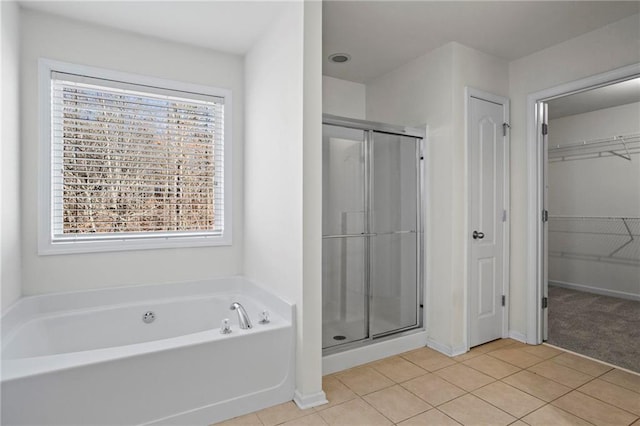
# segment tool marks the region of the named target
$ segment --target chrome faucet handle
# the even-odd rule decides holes
[[[270,323],[270,315],[268,311],[267,310],[263,310],[260,315],[260,319],[259,323],[262,324],[266,324]]]
[[[224,319],[221,323],[220,333],[223,334],[228,334],[232,333],[232,332],[229,319]]]

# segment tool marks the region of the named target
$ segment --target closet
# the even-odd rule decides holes
[[[640,347],[640,331],[637,326],[640,316],[640,79],[624,82],[625,88],[612,85],[548,101],[549,114],[547,156],[548,215],[547,258],[549,292],[548,299],[548,342],[561,347],[640,372],[640,360],[636,360]],[[619,97],[622,91],[627,92],[626,97]]]

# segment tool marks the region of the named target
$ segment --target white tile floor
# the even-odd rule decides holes
[[[227,421],[224,425],[254,425],[258,426],[285,425],[507,425],[640,425],[640,376],[545,345],[531,346],[508,339],[502,339],[475,348],[466,354],[451,359],[427,347],[324,377],[322,384],[330,404],[302,411],[292,402],[286,403]]]

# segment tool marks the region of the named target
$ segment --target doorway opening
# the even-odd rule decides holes
[[[536,341],[529,343],[545,342],[635,371],[640,371],[640,363],[634,355],[640,352],[640,337],[637,326],[640,319],[640,132],[640,65],[635,65],[531,95],[528,100],[536,118],[530,129],[529,150],[535,152],[535,192],[531,210],[530,235],[535,245],[530,261],[535,276],[530,285],[529,330],[534,329]]]

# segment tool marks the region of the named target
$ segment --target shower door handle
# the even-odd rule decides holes
[[[472,235],[473,239],[482,239],[486,236],[485,235],[483,232],[479,232],[474,230]]]
[[[418,232],[414,230],[399,230],[399,231],[379,232],[373,235],[392,235],[409,234],[413,234]]]
[[[357,234],[343,234],[327,235],[323,235],[322,238],[324,239],[343,238],[370,237],[378,235],[377,233],[361,233]]]

